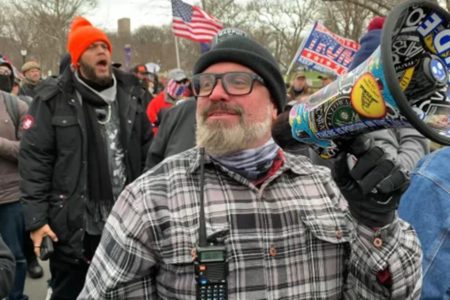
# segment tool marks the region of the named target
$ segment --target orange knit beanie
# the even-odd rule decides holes
[[[84,51],[93,43],[99,41],[105,42],[110,52],[112,52],[112,47],[110,42],[106,34],[101,30],[93,26],[88,20],[84,18],[79,16],[74,19],[71,25],[70,30],[68,36],[67,48],[69,53],[70,53],[72,65],[76,65]]]

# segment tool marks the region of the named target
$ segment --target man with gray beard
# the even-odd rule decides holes
[[[394,215],[391,219],[391,207],[381,211],[376,210],[396,195],[398,186],[388,192],[380,189],[378,200],[372,207],[345,200],[326,168],[313,166],[307,158],[284,153],[274,142],[271,135],[272,124],[285,106],[286,91],[281,73],[274,57],[264,48],[248,37],[235,36],[220,42],[196,62],[192,82],[197,101],[197,147],[167,158],[124,189],[114,206],[106,224],[102,239],[91,264],[80,299],[370,299],[410,299],[419,295],[421,274],[419,245],[412,229]],[[374,184],[391,179],[392,168],[382,179],[373,175],[373,149],[361,151],[355,166],[357,171],[369,176]],[[360,207],[380,217],[380,227],[373,227],[352,214]],[[360,190],[350,184],[344,188],[346,195],[359,197],[361,204],[367,200]],[[349,183],[356,183],[352,176],[347,172]]]
[[[106,34],[82,17],[77,17],[71,25],[67,46],[71,59],[71,64],[57,80],[46,81],[41,85],[25,119],[23,127],[24,131],[19,158],[22,196],[27,231],[30,229],[36,255],[40,255],[44,237],[50,237],[54,245],[54,252],[50,257],[52,299],[76,299],[84,283],[85,275],[101,236],[104,225],[112,207],[122,189],[142,173],[148,148],[152,137],[150,125],[144,112],[141,88],[135,76],[111,68],[111,44]]]

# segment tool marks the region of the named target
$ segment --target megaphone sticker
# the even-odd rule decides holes
[[[350,97],[352,106],[355,111],[361,116],[365,118],[374,119],[383,118],[386,114],[386,106],[381,93],[379,85],[375,77],[370,73],[366,73],[361,76],[356,82],[352,90]]]
[[[333,140],[345,138],[384,128],[413,127],[429,139],[450,146],[450,13],[430,1],[410,0],[401,3],[390,12],[385,22],[381,38],[381,45],[368,59],[350,72],[341,76],[334,82],[309,97],[306,102],[295,104],[289,113],[289,121],[292,138],[302,143],[313,144],[313,149],[325,148],[327,144],[333,146]],[[281,137],[284,127],[280,125],[283,130],[275,127],[274,132],[280,135],[273,138],[278,142],[292,143],[287,138]],[[327,148],[317,152],[330,154]],[[279,124],[284,124],[286,118],[280,118]]]
[[[406,69],[403,74],[399,82],[400,87],[402,91],[405,91],[406,89],[409,85],[413,76],[415,67],[411,67],[407,69]]]

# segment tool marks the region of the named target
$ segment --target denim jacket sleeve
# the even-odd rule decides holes
[[[448,271],[450,267],[450,173],[446,167],[450,160],[450,148],[448,147],[432,153],[424,158],[419,164],[412,174],[410,186],[403,196],[400,203],[399,212],[400,216],[408,222],[415,228],[423,249],[423,279],[422,298],[444,299],[445,295],[450,296],[450,274]]]

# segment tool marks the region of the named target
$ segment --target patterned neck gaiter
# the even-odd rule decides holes
[[[243,150],[232,154],[216,157],[212,156],[212,160],[216,161],[228,169],[241,175],[251,181],[256,180],[264,176],[271,167],[274,159],[278,153],[279,147],[272,138],[267,143],[260,147],[256,148]]]

